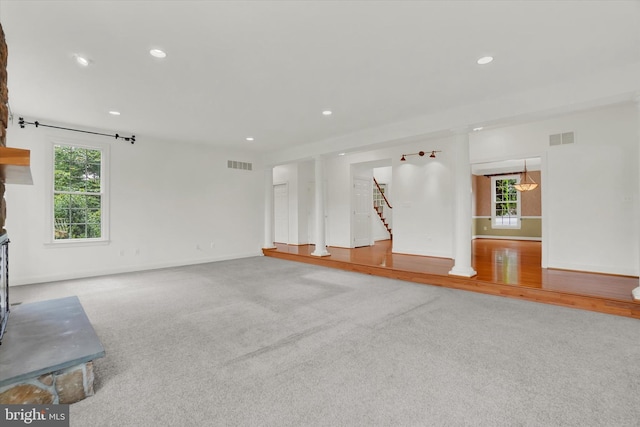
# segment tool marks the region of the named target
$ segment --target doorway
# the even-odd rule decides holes
[[[352,221],[353,227],[353,247],[370,246],[372,242],[371,235],[371,215],[373,203],[372,188],[372,179],[368,177],[359,177],[355,176],[353,179],[353,199],[352,203],[353,209],[353,217]]]
[[[289,229],[288,186],[287,182],[282,184],[276,184],[273,186],[274,202],[274,242],[281,243],[289,244]]]
[[[523,158],[472,164],[472,182],[473,198],[472,221],[472,232],[474,240],[485,239],[493,239],[498,246],[504,241],[504,247],[508,248],[510,241],[522,241],[543,242],[540,246],[544,251],[543,233],[542,196],[542,157],[528,157]],[[539,186],[529,191],[518,191],[513,185],[525,181],[529,182],[534,181]],[[542,256],[540,264],[545,264]],[[527,172],[525,177],[524,170],[526,165]]]

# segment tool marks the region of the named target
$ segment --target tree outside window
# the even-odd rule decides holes
[[[103,204],[102,165],[102,150],[66,145],[54,145],[54,192],[53,196],[54,212],[54,240],[81,239],[100,239],[102,235],[102,210]]]

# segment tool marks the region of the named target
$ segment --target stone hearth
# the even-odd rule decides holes
[[[0,348],[0,404],[67,404],[76,402],[94,394],[93,385],[94,380],[93,360],[105,356],[104,349],[85,313],[78,298],[70,297],[15,306],[11,310],[11,317]]]

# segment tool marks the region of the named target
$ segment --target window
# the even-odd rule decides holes
[[[503,175],[505,176],[492,177],[492,228],[520,228],[520,193],[512,186],[520,181],[520,175]]]
[[[386,202],[384,200],[383,195],[386,189],[386,184],[382,183],[384,184],[379,184],[380,190],[375,185],[373,188],[373,199],[374,207],[383,206],[385,206]]]
[[[380,188],[379,190],[374,184],[373,191],[373,200],[374,208],[378,214],[383,218],[389,215],[386,211],[387,207],[386,203],[384,199],[384,194],[386,190],[386,184],[382,184],[378,184]]]
[[[104,150],[100,148],[61,144],[55,143],[53,147],[53,163],[52,232],[51,241],[101,241],[107,239],[105,213],[107,211],[104,173],[105,167],[105,155]]]

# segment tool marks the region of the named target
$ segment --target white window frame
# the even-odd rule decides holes
[[[109,183],[110,179],[109,174],[110,148],[109,144],[94,142],[89,139],[83,140],[54,138],[50,139],[50,146],[46,153],[46,183],[47,193],[45,199],[45,236],[44,241],[45,245],[52,247],[86,246],[110,244],[110,221],[109,214],[110,210]],[[97,150],[101,151],[101,193],[101,238],[66,239],[54,239],[54,175],[55,171],[54,152],[55,145],[60,145]]]
[[[496,180],[508,180],[515,179],[516,183],[520,183],[520,174],[513,174],[511,175],[500,175],[491,177],[491,225],[493,229],[521,229],[521,195],[519,191],[516,191],[517,198],[516,202],[517,206],[516,213],[517,216],[508,224],[504,224],[503,219],[505,218],[496,216]]]

